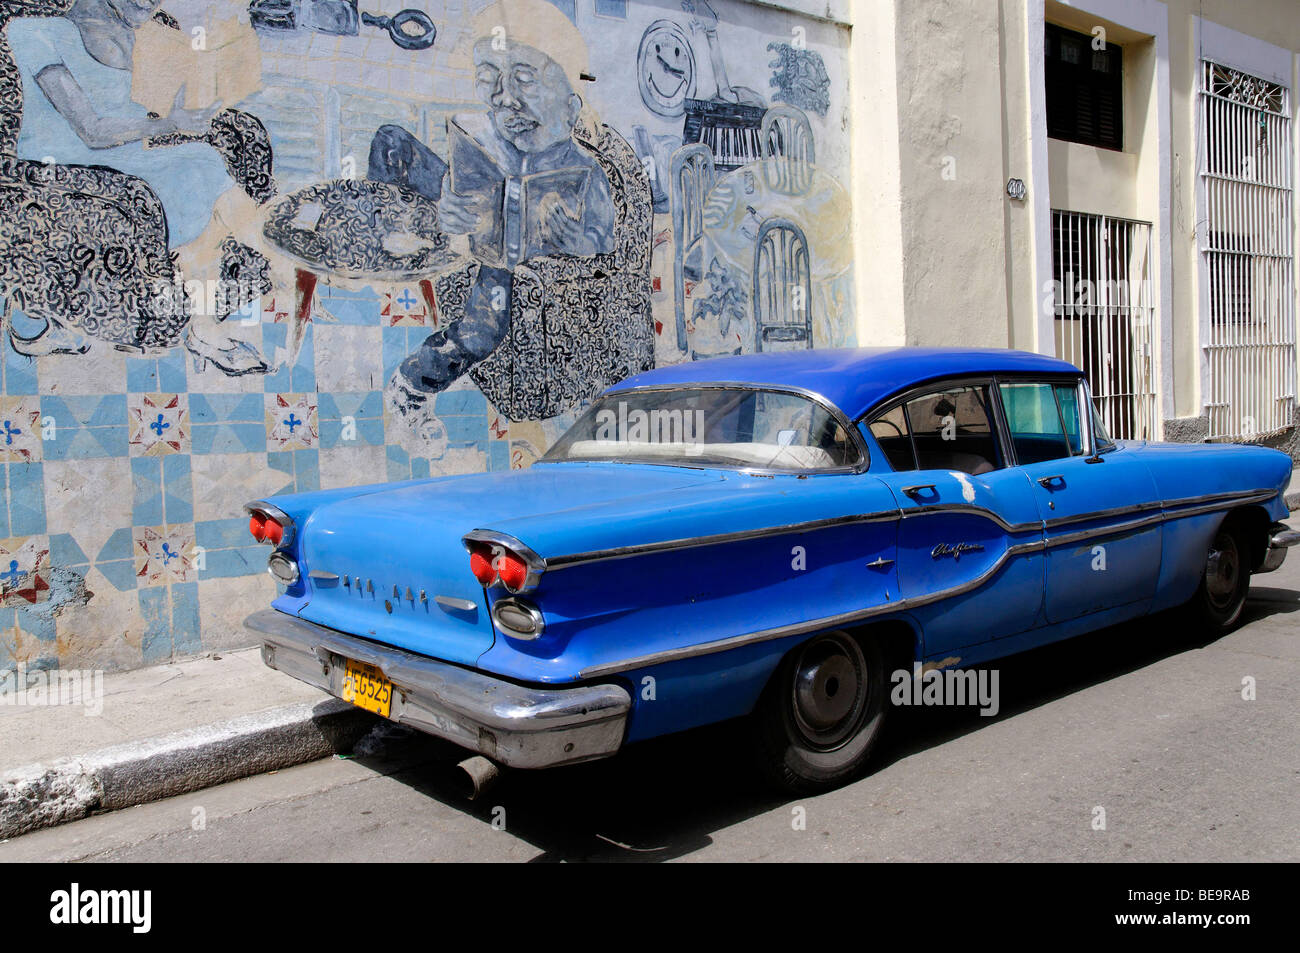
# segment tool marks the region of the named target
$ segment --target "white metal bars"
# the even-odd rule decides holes
[[[1162,428],[1158,390],[1158,361],[1160,351],[1152,285],[1150,224],[1140,222],[1062,210],[1052,210],[1052,250],[1056,355],[1085,371],[1098,410],[1110,435],[1121,438],[1160,439]]]
[[[1204,394],[1210,438],[1248,438],[1284,430],[1293,424],[1296,369],[1292,218],[1292,136],[1289,109],[1290,92],[1286,87],[1207,60],[1201,63],[1199,161],[1203,218],[1197,231],[1205,302],[1201,319]]]

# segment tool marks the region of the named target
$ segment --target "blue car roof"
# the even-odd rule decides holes
[[[1008,349],[897,347],[821,349],[748,354],[689,362],[658,368],[629,378],[608,389],[607,393],[645,386],[702,383],[735,383],[759,386],[800,388],[820,394],[854,420],[875,404],[912,385],[939,378],[978,374],[1021,373],[1082,374],[1076,367],[1062,360],[1034,353]]]

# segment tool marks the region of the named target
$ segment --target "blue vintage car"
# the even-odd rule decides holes
[[[1292,461],[1279,451],[1250,446],[1112,441],[1101,427],[1081,371],[1062,360],[1010,350],[896,348],[816,350],[731,357],[662,368],[625,380],[594,401],[542,460],[528,470],[446,477],[279,496],[247,504],[252,534],[273,546],[268,570],[285,587],[272,606],[246,620],[262,641],[266,665],[506,765],[537,768],[604,757],[640,740],[744,715],[761,766],[787,789],[810,790],[844,781],[866,763],[889,705],[890,672],[961,668],[1176,606],[1201,625],[1226,631],[1242,612],[1251,574],[1275,569],[1298,537],[1281,524]]]

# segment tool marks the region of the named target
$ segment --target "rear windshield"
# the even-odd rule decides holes
[[[850,467],[860,462],[860,452],[850,436],[827,409],[811,399],[795,394],[739,387],[632,390],[599,398],[542,459],[547,462],[594,461],[805,471]]]

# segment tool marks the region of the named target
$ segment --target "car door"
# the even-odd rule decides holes
[[[1144,463],[1120,447],[1104,454],[1092,452],[1083,416],[1085,393],[1078,380],[1000,380],[997,388],[1009,439],[1019,469],[1027,475],[1045,530],[1046,568],[1046,616],[1049,623],[1065,622],[1093,612],[1149,601],[1154,595],[1161,559],[1161,505],[1154,482]]]
[[[871,469],[891,490],[901,511],[897,550],[900,593],[923,627],[927,656],[1025,631],[1040,623],[1044,575],[1041,522],[1030,483],[1022,471],[1009,467],[998,437],[989,381],[947,382],[920,389],[870,417],[866,429],[890,465],[890,471]]]

